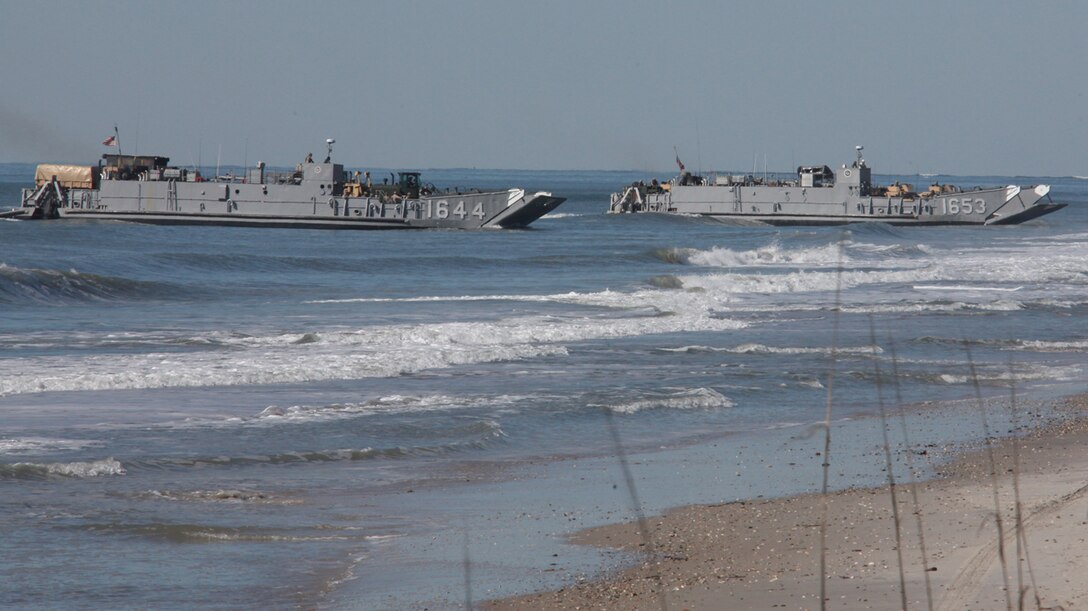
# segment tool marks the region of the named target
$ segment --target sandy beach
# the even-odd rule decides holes
[[[572,537],[577,543],[647,553],[643,564],[596,581],[578,581],[559,590],[486,603],[488,609],[820,609],[820,531],[826,534],[826,596],[828,609],[899,609],[945,609],[1088,609],[1088,431],[1088,394],[1063,400],[1069,420],[968,452],[941,466],[936,478],[912,486],[901,473],[894,489],[900,526],[897,530],[890,486],[792,497],[680,508],[646,520],[647,534],[636,523],[614,524],[581,532]],[[826,512],[826,530],[820,527]]]

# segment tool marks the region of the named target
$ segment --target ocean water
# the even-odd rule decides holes
[[[974,445],[988,431],[1005,435],[1022,422],[1054,418],[1047,401],[1088,387],[1088,179],[1024,177],[933,177],[964,186],[1047,183],[1066,210],[1014,227],[737,227],[696,218],[605,214],[609,193],[647,173],[440,170],[425,177],[440,186],[522,187],[554,191],[569,201],[525,231],[364,232],[147,226],[110,222],[0,223],[0,608],[304,608],[355,609],[460,608],[483,599],[561,585],[631,561],[617,553],[571,547],[563,537],[576,529],[681,505],[819,490],[824,413],[832,396],[832,486],[881,483],[880,405],[904,416],[893,440],[901,480],[916,449]],[[0,167],[0,208],[14,207],[32,167]],[[1014,392],[1024,413],[1002,409]],[[929,177],[879,177],[923,184]]]

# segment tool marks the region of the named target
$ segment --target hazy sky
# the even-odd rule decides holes
[[[0,161],[62,161],[91,164],[107,149],[99,143],[119,126],[123,151],[165,155],[182,165],[265,161],[272,165],[294,165],[309,151],[322,157],[325,138],[336,138],[335,159],[353,166],[554,169],[673,169],[675,146],[690,169],[763,169],[786,170],[801,164],[849,162],[855,144],[864,144],[869,163],[881,173],[1088,175],[1088,1],[1008,2],[998,0],[666,2],[576,0],[418,1],[100,1],[0,0]]]

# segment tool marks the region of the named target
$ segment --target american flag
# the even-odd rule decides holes
[[[109,137],[102,141],[102,144],[106,146],[115,146],[116,144],[116,137],[114,136],[109,136]]]
[[[679,167],[680,171],[683,172],[685,168],[684,164],[682,162],[677,153],[676,158],[676,162]]]

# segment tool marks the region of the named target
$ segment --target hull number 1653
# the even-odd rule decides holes
[[[986,203],[984,199],[980,198],[948,198],[941,200],[942,204],[942,213],[946,215],[967,214],[977,213],[978,214],[986,214]]]

